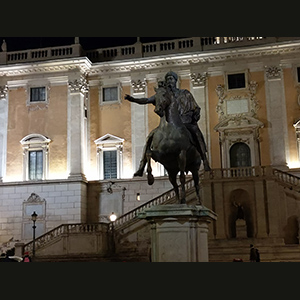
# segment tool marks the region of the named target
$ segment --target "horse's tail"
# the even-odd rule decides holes
[[[154,175],[153,177],[152,173],[148,173],[147,176],[148,185],[153,185],[154,181]]]
[[[149,149],[146,153],[147,163],[147,177],[148,185],[153,185],[154,181],[154,176],[152,175],[151,160],[151,152]]]

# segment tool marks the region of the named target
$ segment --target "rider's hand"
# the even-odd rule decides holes
[[[127,94],[126,93],[124,99],[129,101],[133,101],[134,98],[131,96]]]

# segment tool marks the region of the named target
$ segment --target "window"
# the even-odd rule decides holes
[[[117,150],[112,150],[114,151],[105,151],[103,152],[104,170],[104,179],[108,179],[117,178]]]
[[[244,143],[240,142],[238,142],[233,145],[230,150],[230,166],[231,168],[236,167],[249,167],[251,166],[251,162],[250,149],[248,145]]]
[[[44,87],[33,87],[31,88],[30,89],[30,102],[42,102],[46,101],[46,88]]]
[[[44,136],[39,134],[30,134],[22,139],[20,142],[23,148],[23,180],[43,180],[48,178],[48,155],[49,145],[51,140]]]
[[[29,151],[29,160],[28,166],[29,175],[28,173],[29,180],[42,180],[43,178],[43,151],[41,150],[37,151]]]
[[[105,87],[102,89],[103,93],[103,102],[116,101],[118,101],[118,87]]]
[[[97,149],[97,169],[98,175],[100,180],[105,179],[110,179],[115,178],[117,179],[122,177],[123,154],[123,145],[124,139],[114,136],[110,134],[107,134],[94,141],[96,145]]]
[[[229,74],[227,75],[227,79],[228,89],[235,89],[246,88],[246,84],[245,73],[237,73],[235,74]]]

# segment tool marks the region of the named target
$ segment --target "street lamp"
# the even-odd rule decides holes
[[[110,218],[110,221],[113,222],[115,221],[117,217],[113,211],[112,213],[109,218]]]
[[[141,200],[140,193],[137,193],[136,196],[136,200],[139,201]]]
[[[111,249],[112,253],[115,253],[115,248],[114,231],[114,222],[117,218],[117,217],[113,211],[109,217],[110,221],[111,221],[110,232],[110,241]]]
[[[35,256],[35,233],[36,227],[35,223],[37,219],[37,215],[38,216],[35,211],[34,211],[31,216],[31,218],[33,222],[33,227],[32,225],[33,231],[33,242],[32,255],[34,259]]]

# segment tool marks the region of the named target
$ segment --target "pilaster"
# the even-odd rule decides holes
[[[7,137],[8,115],[8,90],[7,85],[1,85],[0,88],[0,182],[2,182],[6,172],[6,163],[7,143]]]
[[[193,73],[190,75],[191,83],[191,91],[194,97],[196,102],[199,106],[201,108],[200,119],[198,122],[198,125],[203,134],[205,141],[207,146],[208,154],[211,153],[210,148],[210,142],[209,119],[209,115],[207,99],[207,90],[206,92],[207,80],[208,76],[207,73]]]
[[[284,89],[282,70],[280,66],[265,66],[265,73],[266,94],[267,112],[268,120],[271,124],[268,127],[270,139],[270,150],[271,162],[272,166],[282,168],[286,168],[287,164],[288,152],[288,135],[287,124],[286,105]]]
[[[68,83],[69,87],[68,104],[68,160],[69,178],[73,178],[78,177],[78,179],[85,179],[85,161],[87,145],[86,140],[86,135],[84,119],[84,104],[85,94],[88,90],[87,81],[83,75],[70,77]]]
[[[135,172],[138,168],[142,153],[146,142],[146,138],[148,133],[148,105],[141,105],[131,102],[131,116],[132,138],[132,163],[133,169]],[[131,81],[132,94],[134,98],[146,98],[146,87],[147,85],[145,80],[136,79]]]

